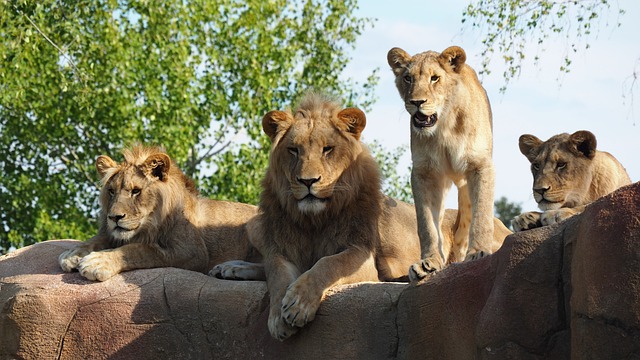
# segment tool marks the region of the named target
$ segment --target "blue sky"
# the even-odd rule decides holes
[[[635,104],[624,98],[624,85],[636,67],[640,72],[640,2],[633,0],[619,0],[619,5],[627,12],[620,20],[614,10],[600,21],[615,24],[619,19],[623,26],[600,26],[598,32],[588,40],[592,48],[575,54],[569,74],[561,74],[559,69],[568,42],[563,39],[551,39],[546,42],[539,67],[529,62],[524,64],[521,75],[510,83],[506,93],[502,94],[498,91],[503,84],[501,59],[492,61],[492,74],[481,79],[492,103],[494,130],[494,159],[496,170],[496,197],[505,196],[511,201],[521,203],[524,210],[534,210],[536,205],[531,194],[531,177],[528,160],[518,151],[518,137],[526,132],[545,140],[555,134],[585,129],[594,132],[598,141],[598,149],[610,152],[620,160],[634,181],[640,180],[640,163],[637,159],[640,148],[640,85],[636,85]],[[345,75],[363,82],[373,69],[379,68],[381,79],[376,91],[377,101],[367,116],[367,127],[363,134],[364,141],[378,140],[388,149],[409,144],[409,117],[397,92],[386,59],[388,49],[398,46],[412,54],[428,50],[441,51],[452,45],[462,46],[467,54],[467,63],[479,70],[481,60],[479,56],[481,35],[477,30],[462,27],[461,18],[469,0],[391,2],[379,0],[360,1],[359,16],[377,18],[373,28],[368,28],[361,36],[351,56],[352,61]],[[447,200],[447,207],[456,207],[456,196],[452,189]],[[400,170],[404,172],[410,161],[408,154]]]

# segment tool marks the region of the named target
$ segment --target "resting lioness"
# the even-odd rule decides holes
[[[566,133],[556,135],[544,142],[532,135],[526,134],[519,137],[519,149],[530,160],[533,177],[533,192],[534,198],[542,212],[529,212],[521,214],[511,221],[514,231],[521,231],[556,223],[582,212],[587,204],[623,186],[632,183],[625,169],[615,157],[606,152],[596,150],[596,138],[590,131],[578,131],[570,135]]]

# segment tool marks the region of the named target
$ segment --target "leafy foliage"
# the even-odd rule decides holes
[[[495,214],[503,223],[507,227],[511,229],[511,220],[522,213],[522,209],[521,204],[509,202],[506,197],[502,196],[502,197],[494,202],[495,209]]]
[[[402,175],[398,173],[399,164],[402,156],[406,151],[407,147],[399,147],[390,151],[386,150],[377,140],[368,145],[380,168],[383,179],[383,192],[390,197],[407,202],[413,203],[413,198],[410,177],[410,170]]]
[[[347,52],[370,21],[353,16],[358,0],[243,0],[148,1],[144,0],[44,0],[40,1],[2,0],[0,11],[0,202],[0,251],[52,238],[87,238],[96,232],[98,179],[93,164],[99,154],[108,154],[118,160],[121,147],[139,142],[162,145],[186,173],[196,179],[205,196],[256,203],[268,155],[268,140],[261,132],[260,122],[262,115],[270,110],[287,107],[310,87],[335,94],[366,110],[373,100],[372,91],[377,79],[375,72],[364,85],[339,78],[349,59]]]
[[[479,74],[490,74],[489,66],[494,54],[499,54],[506,66],[503,76],[505,83],[501,90],[505,90],[510,80],[519,76],[523,62],[531,52],[526,45],[536,43],[539,51],[552,38],[567,40],[567,49],[559,69],[562,74],[570,71],[571,57],[582,48],[589,49],[588,39],[596,27],[603,14],[611,11],[612,2],[616,8],[618,3],[607,0],[570,0],[566,1],[542,0],[477,0],[468,5],[463,14],[462,23],[471,23],[471,27],[480,29],[483,34],[482,67]],[[617,8],[618,19],[625,13],[623,9]],[[536,51],[533,59],[536,64],[540,58]],[[620,26],[619,21],[614,26]]]

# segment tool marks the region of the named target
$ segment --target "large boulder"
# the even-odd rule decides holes
[[[396,283],[366,283],[337,287],[325,298],[314,321],[283,343],[271,338],[266,327],[268,296],[265,283],[224,281],[186,270],[167,268],[129,271],[102,283],[85,280],[77,273],[63,273],[57,265],[57,255],[74,245],[76,241],[49,241],[21,249],[0,258],[0,358],[49,359],[109,358],[144,359],[171,358],[377,359],[567,359],[601,359],[640,358],[640,184],[633,184],[588,206],[585,212],[558,225],[528,231],[508,237],[503,247],[492,256],[472,262],[455,264],[416,285]]]
[[[66,240],[62,241],[48,241],[24,248],[0,258],[0,358],[51,359],[97,359],[101,358],[144,359],[248,359],[267,358],[280,359],[323,358],[366,359],[395,357],[398,343],[395,320],[398,296],[406,284],[365,283],[332,289],[312,325],[302,329],[299,334],[283,343],[271,338],[267,329],[268,301],[266,283],[219,280],[196,272],[173,268],[161,268],[126,272],[104,282],[87,281],[77,273],[63,273],[57,263],[57,255],[79,242]]]

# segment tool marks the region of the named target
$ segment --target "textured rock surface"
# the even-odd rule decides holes
[[[126,272],[102,283],[85,280],[77,273],[62,273],[57,264],[57,255],[77,242],[73,241],[49,241],[22,249],[0,259],[0,358],[63,359],[115,358],[138,359],[230,358],[235,359],[276,358],[395,358],[398,340],[395,323],[395,304],[405,284],[365,283],[333,289],[314,320],[313,324],[285,343],[270,338],[266,324],[268,299],[265,282],[238,282],[215,279],[199,273],[173,268],[163,268]]]
[[[488,258],[452,266],[417,285],[366,283],[334,288],[323,303],[314,321],[283,344],[270,338],[266,325],[268,299],[264,282],[237,282],[214,279],[198,273],[170,268],[130,271],[103,283],[86,281],[76,273],[64,274],[57,265],[57,254],[73,245],[74,241],[50,241],[25,248],[0,258],[0,358],[52,359],[105,358],[147,359],[180,358],[376,359],[394,358],[449,359],[566,359],[601,359],[640,358],[640,184],[633,184],[589,206],[585,213],[560,224],[510,236],[501,250]]]

